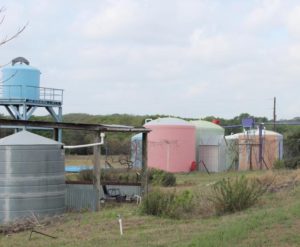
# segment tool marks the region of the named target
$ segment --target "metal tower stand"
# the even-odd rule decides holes
[[[9,98],[4,98],[3,96],[4,86],[0,86],[0,106],[4,106],[7,111],[11,117],[15,120],[29,120],[35,111],[39,108],[45,108],[51,116],[55,122],[62,122],[62,112],[63,94],[63,90],[59,89],[47,88],[38,88],[40,92],[40,96],[38,100],[26,99],[21,97],[17,99]],[[58,128],[58,131],[54,130],[53,136],[55,140],[62,142],[62,130]],[[16,126],[9,126],[9,128],[13,128],[18,129]],[[22,90],[26,91],[26,85]]]

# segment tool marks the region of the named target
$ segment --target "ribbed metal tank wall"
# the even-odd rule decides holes
[[[2,69],[3,91],[3,98],[8,99],[25,99],[38,100],[39,98],[40,76],[41,72],[37,69],[24,63],[16,63],[12,65],[7,66]]]
[[[232,135],[226,137],[227,142],[226,157],[227,166],[240,170],[245,170],[254,169],[252,170],[271,168],[273,167],[275,161],[283,158],[283,136],[276,132],[267,130],[263,130],[262,135],[262,154],[263,158],[262,167],[259,161],[259,130],[251,130],[246,132]]]
[[[156,168],[170,172],[186,172],[190,171],[191,165],[195,160],[195,127],[189,123],[183,120],[175,118],[160,118],[144,124],[144,127],[148,128],[152,131],[148,135],[148,167]]]
[[[32,213],[41,216],[59,214],[64,212],[65,208],[65,189],[64,166],[64,152],[62,148],[62,144],[54,141],[31,133],[26,131],[23,131],[0,140],[0,223],[7,222],[28,216],[32,216]]]
[[[198,167],[200,171],[205,171],[204,164],[210,172],[218,172],[223,171],[227,169],[225,159],[225,150],[226,144],[224,139],[224,135],[225,131],[220,125],[210,122],[202,120],[190,121],[196,128],[196,147],[195,145],[196,153],[196,160]]]

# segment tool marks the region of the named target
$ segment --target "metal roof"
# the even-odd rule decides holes
[[[26,131],[22,131],[15,134],[13,134],[4,138],[0,139],[0,146],[5,146],[24,145],[62,145],[62,143],[54,141],[54,140],[46,138],[36,134]]]
[[[13,126],[14,128],[18,126],[25,126],[43,128],[52,128],[63,129],[84,130],[88,131],[107,132],[124,132],[147,133],[152,131],[143,127],[137,127],[118,125],[113,125],[91,124],[74,123],[56,122],[35,121],[23,120],[18,120],[6,119],[0,118],[0,125],[7,126]]]

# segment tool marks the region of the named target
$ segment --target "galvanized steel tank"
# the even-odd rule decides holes
[[[144,124],[144,126],[152,131],[148,135],[148,167],[156,168],[164,170],[170,172],[189,172],[192,164],[195,160],[195,127],[191,124],[184,120],[176,118],[160,118]]]
[[[20,57],[13,60],[12,65],[4,67],[2,70],[3,92],[3,98],[8,99],[23,99],[38,100],[39,98],[40,76],[41,72],[37,69],[29,65],[29,62],[25,59]]]
[[[41,216],[59,214],[64,212],[65,208],[65,189],[64,166],[64,152],[62,148],[62,144],[54,141],[26,131],[23,131],[4,138],[0,140],[0,223],[7,222],[28,216],[32,216],[32,213]]]

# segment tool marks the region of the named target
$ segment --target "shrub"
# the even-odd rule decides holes
[[[176,178],[174,174],[166,172],[162,170],[156,169],[149,169],[148,174],[149,182],[155,185],[160,185],[166,187],[171,186],[175,186],[176,184]]]
[[[284,164],[286,168],[295,169],[296,169],[300,167],[300,156],[297,156],[297,157],[286,159],[284,159]]]
[[[273,167],[275,169],[284,169],[285,168],[285,164],[284,160],[280,160],[278,159],[274,162]]]
[[[176,219],[184,217],[185,214],[191,212],[194,207],[193,198],[194,200],[193,194],[189,191],[184,191],[178,194],[177,195],[175,191],[171,192],[164,192],[160,190],[155,190],[150,192],[146,198],[142,202],[140,209],[143,214],[173,218],[177,218]]]
[[[260,197],[267,189],[256,180],[249,180],[244,176],[233,178],[225,178],[215,184],[213,187],[212,195],[210,196],[209,200],[211,200],[218,214],[230,213],[243,210],[250,207],[256,203]]]

